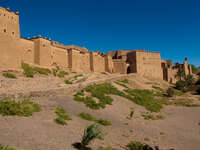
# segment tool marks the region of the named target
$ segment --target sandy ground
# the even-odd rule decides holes
[[[102,127],[103,132],[105,133],[104,140],[95,140],[90,146],[95,150],[100,146],[111,146],[119,150],[123,150],[128,143],[133,140],[144,142],[153,146],[158,145],[163,149],[168,149],[173,148],[176,150],[200,150],[200,107],[189,107],[165,106],[161,113],[165,118],[162,120],[144,120],[140,113],[147,111],[142,107],[137,105],[128,100],[118,96],[112,96],[114,100],[112,105],[108,106],[104,109],[100,110],[92,110],[88,108],[83,104],[75,101],[74,102],[72,94],[70,95],[61,94],[51,97],[39,97],[32,99],[41,105],[41,112],[35,113],[30,117],[6,117],[0,116],[0,144],[13,146],[21,148],[24,150],[74,150],[72,144],[76,142],[80,142],[85,127],[93,123],[92,122],[84,120],[77,116],[81,112],[89,113],[96,117],[108,120],[112,122],[112,126]],[[130,85],[137,88],[151,88],[152,84],[164,88],[168,87],[167,83],[150,79],[143,78],[135,75],[128,79],[130,80]],[[56,114],[54,112],[57,106],[63,107],[73,120],[68,122],[68,126],[62,126],[55,123]],[[131,119],[127,119],[128,114],[129,115],[132,108],[134,109],[134,117]],[[61,83],[60,79],[56,79],[51,82]],[[50,86],[43,85],[47,87],[52,86],[51,83],[46,83]],[[195,96],[195,99],[200,99],[200,96]],[[36,79],[35,83],[41,84]],[[97,77],[92,77],[93,79],[97,79]],[[186,96],[191,97],[191,94]]]

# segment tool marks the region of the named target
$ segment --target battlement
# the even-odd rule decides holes
[[[191,74],[191,66],[189,66],[186,58],[183,64],[175,64],[175,66],[172,66],[172,62],[169,60],[165,60],[161,59],[159,52],[153,52],[142,49],[142,50],[135,49],[129,50],[120,50],[108,52],[106,54],[99,51],[91,51],[89,52],[87,48],[74,45],[65,45],[61,43],[51,40],[50,38],[44,37],[40,35],[29,38],[20,38],[19,12],[13,12],[8,8],[4,8],[0,7],[0,48],[1,52],[0,59],[0,69],[20,69],[22,61],[32,65],[38,65],[49,68],[57,66],[73,71],[78,72],[99,72],[122,73],[137,73],[143,76],[153,77],[156,78],[163,79],[167,81],[172,78],[175,79],[175,73],[179,67],[184,68],[186,74]]]
[[[3,16],[7,16],[6,15],[8,13],[13,15],[17,15],[18,17],[19,13],[17,10],[16,12],[12,11],[11,10],[10,8],[6,8],[0,7],[0,12],[3,13],[4,12]],[[4,15],[4,14],[5,14],[5,15]]]
[[[0,36],[6,40],[6,38],[4,37],[11,38],[20,38],[20,34],[19,21],[19,17],[18,12],[12,12],[8,7],[7,9],[5,8],[0,7]]]

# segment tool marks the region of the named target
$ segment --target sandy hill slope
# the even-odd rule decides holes
[[[91,114],[93,117],[110,121],[113,125],[109,126],[102,126],[102,128],[104,135],[103,139],[97,139],[89,145],[93,150],[97,150],[101,146],[105,147],[110,146],[119,150],[127,149],[126,145],[131,141],[137,140],[148,144],[152,146],[158,145],[163,149],[168,149],[173,148],[177,150],[198,150],[200,146],[200,119],[199,117],[200,111],[199,107],[189,107],[170,105],[164,105],[162,111],[155,113],[151,113],[144,107],[133,102],[123,97],[110,94],[113,100],[112,105],[108,105],[103,109],[95,110],[91,109],[81,102],[74,101],[74,94],[87,84],[95,83],[100,84],[105,82],[109,82],[119,90],[123,91],[125,87],[116,83],[125,79],[129,82],[124,84],[130,89],[144,89],[153,90],[158,92],[166,90],[170,85],[166,82],[154,79],[150,79],[142,77],[136,74],[126,76],[120,75],[111,76],[113,75],[93,74],[84,75],[85,79],[71,85],[63,85],[63,79],[51,77],[46,78],[40,77],[33,79],[26,79],[22,78],[17,80],[2,79],[3,84],[0,90],[1,93],[5,93],[6,87],[10,87],[10,93],[14,93],[15,89],[19,92],[23,90],[27,90],[27,93],[42,88],[46,88],[39,96],[31,95],[31,99],[41,107],[41,111],[35,113],[30,117],[8,116],[0,116],[0,134],[0,144],[18,147],[24,150],[74,150],[73,143],[80,142],[85,128],[89,125],[95,123],[92,121],[88,121],[81,118],[78,115],[82,112]],[[68,121],[66,126],[58,125],[54,120],[57,116],[54,109],[61,106],[72,119]],[[189,100],[199,105],[200,96],[189,93],[169,98],[169,101],[184,100]],[[154,116],[162,116],[154,120],[148,120],[144,119],[144,114],[146,114],[149,113]],[[47,90],[59,89],[63,89],[59,92],[52,95]],[[67,92],[71,87],[75,87],[72,93]],[[130,112],[133,111],[134,113],[132,118],[130,118]],[[31,88],[27,86],[31,84]],[[18,84],[16,85],[9,85],[11,84]]]

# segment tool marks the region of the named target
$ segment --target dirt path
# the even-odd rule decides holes
[[[91,145],[94,149],[100,146],[111,146],[120,149],[125,145],[132,140],[136,140],[143,141],[151,145],[158,145],[163,148],[174,148],[177,150],[199,150],[200,146],[200,125],[197,124],[200,122],[200,109],[198,108],[173,107],[171,106],[165,107],[162,113],[164,114],[165,118],[164,120],[151,121],[145,120],[141,117],[141,112],[145,112],[145,109],[123,98],[117,96],[113,96],[114,100],[113,105],[107,107],[103,110],[93,110],[86,108],[82,103],[74,102],[72,96],[62,96],[58,97],[53,97],[49,98],[45,97],[41,97],[35,100],[37,102],[42,106],[42,111],[33,115],[32,117],[4,117],[0,116],[0,131],[1,135],[0,138],[1,144],[16,146],[24,149],[25,150],[74,150],[72,144],[80,141],[85,127],[93,122],[91,122],[80,119],[77,115],[81,112],[86,112],[91,114],[96,117],[106,119],[112,122],[112,126],[107,127],[103,127],[104,133],[106,133],[104,140],[97,140]],[[60,126],[53,121],[56,117],[54,111],[57,106],[62,106],[73,119],[72,121],[68,121],[68,126]],[[135,109],[134,118],[130,120],[126,118],[130,112],[130,107]]]

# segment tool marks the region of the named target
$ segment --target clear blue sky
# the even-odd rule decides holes
[[[0,3],[1,6],[9,7],[20,12],[21,35],[25,37],[32,36],[40,34],[67,45],[71,45],[72,44],[85,47],[91,50],[99,50],[103,52],[120,49],[143,49],[162,52],[161,53],[162,58],[182,62],[185,56],[187,56],[190,63],[200,66],[200,2],[197,0],[10,0],[10,2],[4,4]]]

